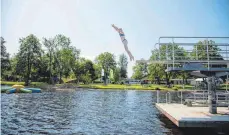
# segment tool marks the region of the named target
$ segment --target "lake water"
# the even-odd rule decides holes
[[[149,135],[201,135],[222,134],[215,130],[203,129],[179,129],[159,112],[155,107],[154,103],[156,102],[156,92],[148,91],[134,91],[112,90],[108,91],[98,90],[84,90],[80,90],[49,92],[26,94],[1,94],[1,134],[15,134],[27,135],[36,134],[40,135],[44,134],[55,135],[91,135],[118,134],[139,135],[137,134]]]

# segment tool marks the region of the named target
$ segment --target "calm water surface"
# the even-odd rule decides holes
[[[153,103],[156,102],[156,92],[144,91],[119,91],[117,90],[113,91],[91,90],[74,90],[70,91],[46,92],[41,93],[25,94],[1,94],[1,134],[14,134],[29,135],[33,134],[68,135],[86,134],[90,135],[116,134],[132,134],[136,135],[138,134],[149,135],[147,134],[156,135],[198,135],[223,134],[219,132],[202,129],[183,130],[179,129],[166,118],[158,112]]]

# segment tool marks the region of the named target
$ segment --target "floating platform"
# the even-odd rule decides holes
[[[179,127],[185,128],[192,127],[202,127],[200,128],[207,127],[229,127],[229,111],[228,107],[217,107],[217,113],[219,114],[210,114],[209,111],[209,107],[188,107],[182,104],[172,104],[160,103],[156,103],[156,108],[169,119],[176,125]]]

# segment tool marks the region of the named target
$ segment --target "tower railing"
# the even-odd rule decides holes
[[[212,68],[219,68],[217,67],[224,68],[229,68],[229,37],[160,37],[154,47],[157,51],[155,51],[155,57],[154,57],[149,60],[138,60],[137,62],[159,63],[167,64],[167,68],[174,69],[177,67],[181,67],[183,65],[187,63],[201,63],[203,66],[203,68],[207,68],[209,70]],[[193,41],[191,42],[176,42],[174,41],[178,39],[193,39]],[[167,39],[166,42],[162,42],[162,39]],[[202,39],[204,40],[201,42],[197,40]],[[213,42],[216,38],[217,42]]]

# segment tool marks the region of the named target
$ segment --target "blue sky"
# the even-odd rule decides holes
[[[112,53],[117,56],[125,52],[124,48],[117,33],[111,28],[111,23],[123,28],[129,43],[129,48],[135,57],[135,59],[148,59],[155,44],[160,36],[229,36],[229,0],[1,0],[1,34],[7,42],[7,51],[11,54],[18,52],[19,47],[18,38],[27,36],[32,33],[41,39],[43,37],[52,37],[58,34],[63,34],[71,38],[73,45],[80,49],[82,56],[92,60],[101,53],[107,51]],[[132,72],[132,68],[135,63],[129,61],[128,68],[128,75],[131,76]]]

